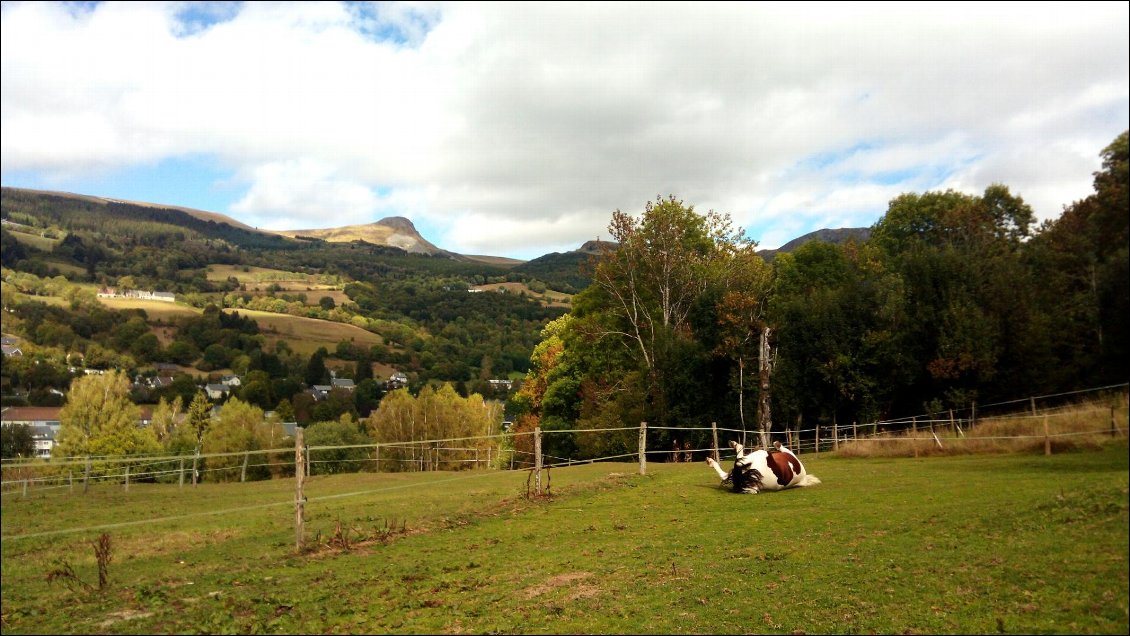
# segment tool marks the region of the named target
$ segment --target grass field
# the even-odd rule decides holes
[[[315,477],[306,486],[306,551],[295,553],[293,479],[243,484],[155,485],[111,486],[4,496],[2,521],[3,633],[1072,633],[1128,633],[1128,452],[1124,438],[1096,452],[857,460],[804,454],[807,469],[824,481],[819,487],[741,496],[722,489],[704,464],[648,464],[648,475],[638,476],[636,464],[593,464],[550,470],[550,497],[526,499],[526,472],[361,474]],[[107,587],[100,592],[92,542],[103,531],[114,546]],[[74,577],[47,578],[70,565]]]
[[[182,316],[200,315],[201,310],[185,305],[162,301],[131,298],[115,297],[113,298],[98,298],[101,303],[115,310],[144,309],[150,320],[166,320]]]
[[[487,292],[496,292],[500,289],[504,289],[507,293],[518,294],[522,293],[531,298],[538,300],[544,305],[550,307],[569,307],[572,296],[555,290],[547,290],[543,293],[534,292],[525,283],[515,282],[508,282],[504,283],[494,283],[476,286],[472,289],[478,289]]]
[[[354,342],[357,346],[369,347],[383,341],[379,335],[349,324],[252,310],[240,309],[237,313],[254,319],[258,324],[262,333],[267,336],[268,343],[272,348],[275,341],[281,339],[287,341],[293,351],[309,356],[320,347],[326,347],[330,352],[334,351],[338,343],[344,340]]]
[[[11,229],[9,234],[20,243],[44,252],[50,252],[62,239],[47,238],[38,234]]]
[[[267,284],[274,281],[300,281],[306,283],[315,283],[318,279],[317,275],[292,272],[270,268],[254,267],[247,267],[245,272],[245,267],[225,264],[212,264],[207,267],[207,281],[226,281],[230,276],[242,283],[252,283],[263,282]]]

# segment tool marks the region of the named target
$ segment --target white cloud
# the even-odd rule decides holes
[[[372,221],[400,214],[437,229],[431,241],[454,251],[531,256],[575,246],[604,232],[612,210],[640,211],[647,200],[672,193],[698,208],[729,212],[769,248],[823,224],[870,225],[895,193],[947,186],[978,193],[995,180],[1008,184],[1047,219],[1088,193],[1100,150],[1127,126],[1130,22],[1126,3],[1079,4],[892,3],[374,3],[245,3],[236,11],[188,3],[108,3],[85,10],[63,3],[4,3],[1,31],[0,155],[5,173],[86,174],[192,154],[214,157],[248,188],[227,213],[259,226]]]
[[[377,196],[365,185],[340,176],[333,167],[315,160],[302,159],[269,163],[254,168],[248,176],[252,184],[246,195],[232,206],[232,211],[241,217],[254,220],[256,226],[271,229],[306,229],[367,223],[377,206]]]

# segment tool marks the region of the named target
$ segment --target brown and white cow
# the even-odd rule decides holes
[[[789,488],[816,485],[821,483],[818,478],[807,473],[801,461],[788,449],[775,441],[773,450],[747,450],[740,444],[733,441],[729,443],[736,453],[734,467],[729,473],[725,472],[714,459],[708,457],[706,461],[716,472],[721,480],[721,485],[729,484],[736,493],[758,493],[763,490],[781,490]]]

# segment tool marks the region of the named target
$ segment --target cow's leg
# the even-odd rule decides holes
[[[707,457],[706,461],[710,467],[714,470],[722,481],[726,481],[729,477],[729,474],[722,469],[718,462],[711,457]]]

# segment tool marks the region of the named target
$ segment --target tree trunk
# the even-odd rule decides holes
[[[770,358],[770,352],[769,339],[772,331],[767,325],[762,327],[760,342],[759,369],[760,389],[759,393],[758,426],[761,447],[769,448],[769,435],[772,425],[772,421],[770,409],[770,379],[772,367],[772,362]]]

